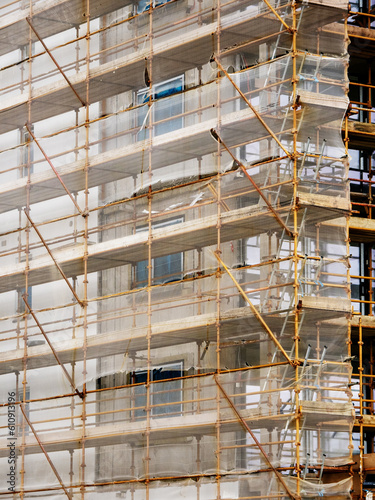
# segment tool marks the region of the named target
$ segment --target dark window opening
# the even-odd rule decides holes
[[[150,382],[155,382],[150,385],[151,403],[151,415],[159,417],[175,415],[180,415],[182,410],[181,400],[182,400],[182,380],[172,380],[182,377],[183,373],[182,361],[177,363],[165,365],[150,370]],[[135,407],[134,414],[135,418],[144,418],[146,414],[145,412],[146,402],[146,385],[140,385],[135,387],[135,399],[134,403]],[[146,384],[147,380],[147,370],[137,371],[132,373],[132,384]]]
[[[350,257],[351,290],[351,296],[353,308],[354,311],[365,315],[370,314],[374,309],[373,304],[369,303],[374,300],[374,294],[375,278],[374,274],[375,262],[375,250],[371,244],[361,243],[352,243],[350,247],[351,259]]]
[[[183,120],[182,116],[183,110],[183,95],[181,92],[184,87],[184,78],[181,74],[181,76],[153,85],[152,89],[147,88],[140,90],[137,94],[137,104],[142,104],[147,103],[151,98],[154,102],[149,106],[141,106],[138,111],[138,126],[140,126],[137,139],[144,140],[149,137],[148,128],[150,120],[150,115],[152,112],[152,119],[154,134],[156,136],[174,131],[183,127]],[[170,99],[163,100],[163,98],[174,96]]]
[[[183,253],[181,252],[153,258],[151,263],[152,265],[151,275],[152,280],[152,284],[161,284],[182,279],[183,267]],[[146,286],[148,282],[148,261],[144,260],[135,264],[135,278],[134,287],[137,288]],[[153,224],[153,229],[165,227],[181,223],[184,221],[181,218],[171,220]],[[137,229],[138,232],[147,230],[147,227]]]

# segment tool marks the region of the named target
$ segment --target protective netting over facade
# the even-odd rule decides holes
[[[59,498],[151,500],[172,499],[350,498],[351,478],[327,484],[319,470],[350,463],[350,437],[353,415],[349,386],[348,323],[350,312],[346,215],[350,209],[347,184],[347,157],[340,126],[347,107],[347,60],[345,36],[333,32],[328,25],[345,17],[345,0],[295,2],[259,0],[174,0],[150,4],[145,0],[21,0],[0,7],[0,63],[1,69],[0,150],[0,328],[0,498]]]

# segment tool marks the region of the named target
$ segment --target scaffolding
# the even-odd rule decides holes
[[[1,104],[0,239],[1,346],[0,498],[95,498],[145,500],[176,498],[231,500],[335,497],[349,500],[351,488],[353,406],[351,402],[349,247],[348,118],[342,140],[342,124],[348,108],[347,43],[343,21],[347,16],[347,4],[341,0],[278,1],[260,0],[174,0],[157,2],[117,0],[17,0],[0,7]]]

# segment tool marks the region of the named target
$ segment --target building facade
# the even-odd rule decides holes
[[[0,489],[1,498],[125,498],[130,500],[303,498],[360,496],[371,486],[372,420],[372,347],[363,349],[363,340],[372,334],[372,160],[371,5],[348,6],[343,0],[314,0],[306,2],[235,0],[176,0],[156,2],[121,0],[20,0],[0,7],[1,134],[0,241],[1,344]]]

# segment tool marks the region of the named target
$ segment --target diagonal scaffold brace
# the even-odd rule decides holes
[[[219,68],[224,74],[228,79],[242,98],[271,137],[275,140],[278,145],[284,152],[288,158],[292,159],[293,155],[284,147],[278,138],[270,128],[265,122],[258,111],[254,107],[244,94],[221,64],[215,55],[213,57]]]
[[[85,107],[86,105],[85,101],[81,98],[64,72],[46,45],[43,40],[40,36],[31,22],[31,20],[29,16],[25,18],[27,22],[37,38],[42,45],[45,50],[52,60],[61,74],[68,84],[76,96],[79,101],[80,101],[81,105]]]
[[[67,187],[63,181],[61,177],[55,168],[50,159],[31,130],[28,124],[26,122],[25,126],[29,134],[38,147],[41,152],[53,171],[57,178],[68,195],[72,201],[74,205],[82,217],[86,217],[84,216],[88,215],[84,213],[79,206]]]
[[[290,498],[292,500],[298,500],[300,497],[294,495],[288,487],[279,471],[274,467],[264,449],[250,428],[245,420],[240,414],[235,405],[226,392],[218,380],[217,375],[214,375],[214,379],[216,384],[231,408],[243,427],[245,431],[249,433],[256,445],[259,449],[265,460],[267,464],[272,470]]]
[[[76,388],[72,379],[64,365],[59,358],[57,353],[43,328],[29,304],[24,294],[22,297],[28,310],[46,341],[50,348],[57,362],[61,367],[66,377],[74,392],[82,399],[84,398],[84,394]]]
[[[279,20],[283,25],[289,33],[293,33],[293,28],[286,23],[282,18],[274,7],[270,4],[268,0],[263,0],[264,2],[271,11]]]
[[[248,173],[245,167],[233,154],[218,134],[214,128],[210,130],[211,135],[218,143],[222,145],[232,158],[234,162],[238,165],[256,190],[260,196],[266,204],[268,208],[277,221],[284,230],[289,237],[293,237],[293,233],[285,224],[279,216],[260,188],[253,179]],[[255,166],[255,164],[251,166]]]
[[[293,367],[295,367],[295,364],[289,356],[276,337],[255,307],[248,297],[247,295],[240,285],[231,272],[225,264],[220,257],[217,252],[214,252],[216,258],[220,264],[225,270],[230,277],[243,298],[249,305],[254,315],[259,322],[263,328],[273,341],[277,347],[286,359],[289,364]]]
[[[73,500],[73,496],[69,492],[63,482],[62,479],[48,454],[35,429],[28,417],[24,409],[24,403],[20,403],[20,408],[24,418],[32,432],[38,444],[45,456],[50,466],[61,486],[65,494],[69,500]]]
[[[80,300],[78,296],[70,283],[62,269],[53,255],[49,247],[36,226],[30,217],[26,210],[24,210],[24,212],[28,220],[40,239],[43,245],[52,259],[63,279],[64,279],[68,286],[70,290],[79,304],[82,308],[84,307],[84,303]]]

